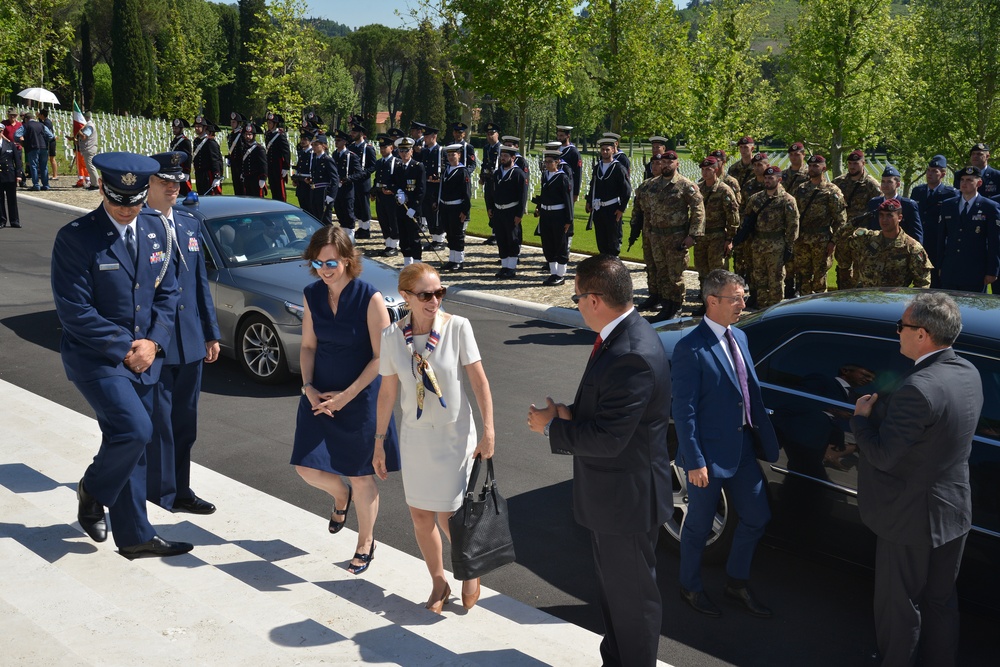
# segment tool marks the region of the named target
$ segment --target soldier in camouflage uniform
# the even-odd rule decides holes
[[[799,293],[803,295],[826,292],[827,274],[831,266],[835,247],[834,238],[846,222],[846,203],[840,189],[825,178],[827,167],[825,158],[821,155],[814,155],[809,158],[807,167],[809,180],[798,186],[794,193],[800,216],[799,235],[794,248],[794,267]]]
[[[634,198],[647,181],[657,178],[661,175],[666,160],[660,157],[663,153],[659,153],[649,160],[648,166],[651,176],[635,190],[633,201],[633,209],[630,221],[630,231],[628,245],[629,252],[637,240],[642,236],[642,248],[645,271],[647,277],[648,295],[644,300],[636,304],[636,309],[659,312],[663,307],[663,299],[658,292],[658,281],[656,275],[656,267],[649,242],[650,234],[642,234],[644,223],[644,216],[641,208],[636,208],[634,204]]]
[[[749,250],[753,257],[751,286],[755,292],[757,307],[764,308],[782,301],[784,284],[785,263],[791,257],[799,226],[798,209],[794,197],[786,192],[780,183],[782,171],[776,166],[768,166],[764,171],[764,190],[753,195],[747,203],[744,224],[748,218],[756,218],[755,231],[749,245]]]
[[[698,183],[705,209],[705,233],[703,239],[694,247],[694,263],[699,275],[699,280],[703,280],[711,270],[726,268],[732,249],[732,241],[739,226],[739,209],[736,197],[730,188],[718,178],[719,161],[714,157],[708,156],[700,163],[702,178]]]
[[[655,266],[655,290],[662,298],[662,310],[650,321],[661,321],[673,318],[683,303],[685,290],[682,273],[687,267],[688,249],[704,236],[705,212],[702,197],[697,186],[677,172],[678,160],[676,152],[669,150],[657,157],[662,163],[660,176],[645,181],[636,191],[633,212],[642,216],[643,224],[642,231]],[[650,292],[654,292],[654,285],[650,283]]]
[[[790,160],[790,166],[782,172],[782,185],[787,192],[794,194],[799,186],[809,180],[808,169],[807,165],[804,159],[805,149],[804,144],[797,142],[791,145],[788,155]]]
[[[849,227],[862,226],[866,225],[867,205],[869,200],[881,194],[880,185],[866,170],[863,150],[853,150],[848,157],[846,173],[834,179],[833,183],[842,191],[847,207],[847,221]],[[841,247],[839,243],[834,255],[838,265],[837,272],[837,289],[848,289],[856,285],[852,272],[853,259],[847,246]]]
[[[740,197],[740,220],[744,219],[748,202],[753,195],[765,189],[763,173],[769,166],[769,156],[765,153],[755,153],[751,160],[753,177],[743,182]],[[744,278],[745,282],[751,283],[753,258],[750,249],[750,242],[734,246],[733,255],[734,272]],[[750,306],[756,306],[757,291],[753,291],[750,297]]]
[[[741,158],[728,168],[728,174],[737,180],[739,187],[737,192],[741,192],[744,184],[753,179],[755,175],[752,164],[752,158],[755,153],[755,143],[753,138],[749,136],[745,136],[738,140],[737,145]]]
[[[708,156],[717,159],[716,169],[717,179],[729,186],[733,193],[739,206],[741,202],[741,186],[738,180],[725,171],[725,165],[728,160],[728,156],[724,150],[714,150]]]
[[[854,259],[854,276],[858,288],[883,287],[907,287],[927,288],[930,284],[932,266],[922,245],[903,231],[901,227],[902,215],[902,205],[897,199],[887,199],[879,207],[879,224],[881,229],[877,231],[863,227],[855,228],[848,224],[841,228],[836,240],[838,252],[843,247],[849,249]]]

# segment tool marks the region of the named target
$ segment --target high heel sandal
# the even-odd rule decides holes
[[[376,544],[373,538],[373,540],[368,554],[355,553],[353,559],[361,560],[363,565],[358,565],[350,564],[347,569],[350,572],[355,575],[361,574],[369,568],[370,564],[374,557],[374,553]]]
[[[451,593],[450,587],[447,583],[442,596],[434,601],[430,601],[424,606],[428,609],[437,614],[441,614],[444,605],[447,601]]]
[[[336,501],[335,499],[328,529],[331,534],[336,534],[346,525],[347,515],[352,503],[353,488],[349,486],[349,494],[346,506],[344,510],[338,510],[336,507]],[[334,520],[334,516],[342,516],[343,520],[339,522]]]
[[[462,599],[462,604],[465,609],[469,610],[474,607],[480,597],[481,591],[480,578],[475,578],[476,588],[474,594],[466,594],[463,586]]]

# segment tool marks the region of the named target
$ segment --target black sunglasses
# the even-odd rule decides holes
[[[316,259],[318,260],[311,260],[309,263],[313,268],[318,270],[324,267],[324,266],[331,269],[336,269],[339,265],[339,260],[331,260],[323,261]]]
[[[417,298],[420,302],[429,302],[432,298],[436,298],[441,302],[447,293],[447,287],[442,287],[436,291],[422,292],[415,292],[408,290],[404,290]]]
[[[571,299],[574,304],[578,304],[583,297],[591,295],[599,296],[603,296],[603,293],[589,292],[578,294],[572,294]]]
[[[896,328],[897,334],[902,333],[903,329],[906,328],[920,329],[924,327],[916,325],[906,324],[901,319],[896,322]]]

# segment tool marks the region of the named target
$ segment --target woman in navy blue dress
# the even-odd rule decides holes
[[[362,268],[359,252],[341,227],[323,227],[314,234],[303,256],[310,262],[310,272],[320,279],[304,288],[304,310],[300,362],[303,384],[291,461],[299,475],[309,484],[325,491],[335,499],[328,530],[337,534],[345,524],[352,501],[358,508],[358,543],[348,571],[359,575],[368,568],[375,551],[374,529],[379,500],[372,462],[375,439],[382,440],[392,471],[400,470],[395,422],[391,422],[384,433],[376,433],[376,405],[381,382],[379,374],[381,332],[391,322],[382,295],[369,284],[358,279]]]

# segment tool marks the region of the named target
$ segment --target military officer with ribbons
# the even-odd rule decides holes
[[[825,177],[827,166],[825,157],[815,153],[808,159],[807,172],[810,180],[800,184],[794,192],[799,212],[799,235],[794,244],[794,260],[795,282],[801,295],[825,292],[827,287],[827,274],[831,266],[835,245],[834,240],[842,227],[847,224],[846,203],[840,189]]]
[[[465,240],[465,231],[468,224],[471,207],[471,180],[467,166],[461,161],[466,153],[466,144],[455,143],[446,146],[447,165],[441,175],[438,208],[440,222],[445,234],[449,251],[449,260],[440,267],[443,272],[457,272],[464,270]]]
[[[158,536],[147,517],[147,485],[145,449],[152,436],[154,394],[167,348],[174,333],[179,294],[175,270],[170,264],[174,241],[158,216],[140,213],[147,196],[149,177],[160,169],[156,160],[131,153],[103,153],[93,159],[99,173],[103,205],[58,230],[52,253],[51,282],[56,311],[62,327],[61,354],[67,375],[95,411],[102,436],[97,454],[78,485],[78,520],[85,533],[96,542],[105,542],[109,530],[104,507],[110,511],[112,534],[120,554],[130,560],[142,557],[175,556],[192,550],[190,543],[168,541]]]
[[[632,193],[628,169],[622,161],[615,159],[617,147],[617,140],[611,137],[604,137],[597,142],[600,147],[601,162],[595,166],[586,200],[586,212],[591,214],[597,242],[598,249],[601,254],[619,255],[622,241],[622,218]]]
[[[420,218],[425,192],[426,177],[424,171],[424,165],[413,156],[414,141],[407,137],[396,139],[395,145],[399,155],[400,163],[395,173],[395,183],[397,202],[404,214],[397,214],[400,237],[400,246],[404,266],[422,259],[422,247],[420,237]]]
[[[164,350],[164,358],[154,393],[153,436],[146,448],[148,500],[168,510],[198,514],[212,514],[216,509],[213,504],[198,497],[191,488],[191,452],[197,438],[198,404],[200,393],[203,363],[212,363],[218,359],[220,334],[205,263],[204,244],[198,219],[182,207],[174,208],[180,190],[179,185],[187,179],[181,167],[184,155],[180,152],[168,152],[152,155],[160,167],[149,179],[148,211],[159,215],[173,241],[172,269],[175,274],[179,292],[173,334]]]
[[[940,258],[936,268],[939,274],[941,288],[974,292],[986,292],[990,285],[996,285],[997,277],[1000,273],[1000,204],[982,195],[983,188],[981,171],[976,166],[970,166],[958,171],[960,195],[941,204],[936,256]]]
[[[192,155],[191,159],[195,175],[196,191],[199,196],[214,195],[222,194],[221,183],[223,176],[224,163],[218,141],[209,133],[215,128],[214,124],[203,116],[199,115],[195,118],[194,127],[196,136],[193,142]]]
[[[191,190],[190,184],[192,167],[192,163],[191,159],[193,148],[191,141],[184,133],[184,130],[191,126],[185,119],[179,118],[174,118],[171,123],[171,128],[173,136],[169,144],[168,151],[179,151],[184,153],[185,157],[182,166],[182,172],[188,176],[181,184],[180,191],[180,196],[186,196]]]
[[[376,205],[376,212],[384,240],[384,247],[380,254],[385,257],[392,257],[399,254],[400,233],[398,219],[403,213],[397,200],[396,171],[401,165],[400,159],[394,156],[395,144],[390,135],[384,134],[378,137],[381,157],[375,162],[374,183],[370,196]]]
[[[377,158],[375,149],[367,139],[368,129],[356,121],[351,126],[348,148],[357,158],[359,167],[355,180],[354,216],[357,222],[355,237],[361,239],[369,239],[371,235],[371,221],[370,198],[372,190],[372,176]]]
[[[515,277],[522,240],[522,219],[527,205],[527,178],[524,172],[513,163],[517,148],[502,145],[499,149],[498,165],[491,173],[491,194],[487,210],[495,236],[501,261],[501,268],[495,275],[498,279],[509,279]]]
[[[284,116],[269,111],[265,117],[267,128],[264,138],[264,144],[267,161],[267,176],[272,199],[282,201],[287,201],[286,185],[291,167],[291,148],[284,127]]]
[[[863,226],[857,228],[848,223],[842,227],[836,239],[837,253],[844,249],[853,260],[853,277],[858,288],[877,287],[929,287],[932,266],[922,245],[901,229],[902,205],[898,200],[888,199],[881,203],[878,210],[880,230],[875,231]]]

